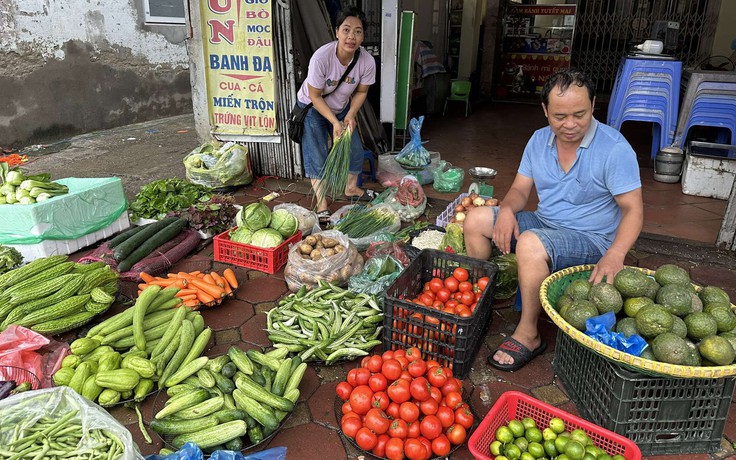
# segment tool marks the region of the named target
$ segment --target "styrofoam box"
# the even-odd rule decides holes
[[[24,258],[24,262],[29,262],[44,257],[52,255],[64,254],[68,255],[130,227],[130,224],[127,212],[123,212],[120,217],[110,224],[109,226],[76,239],[62,240],[45,240],[39,243],[24,245],[5,244],[18,250]]]
[[[697,196],[710,197],[724,200],[728,199],[736,177],[736,158],[728,158],[724,157],[698,154],[690,152],[686,156],[682,179],[682,190],[684,194]],[[734,146],[722,146],[728,148]]]

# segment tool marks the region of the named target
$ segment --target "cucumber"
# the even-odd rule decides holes
[[[202,387],[209,388],[213,388],[216,383],[215,379],[213,375],[210,371],[205,368],[198,370],[196,375]]]
[[[212,373],[214,379],[216,383],[217,388],[221,391],[226,394],[231,394],[234,390],[236,386],[231,379],[227,378],[222,375],[218,373]]]
[[[116,247],[114,254],[114,259],[119,262],[126,258],[143,243],[149,241],[151,237],[172,223],[180,219],[176,217],[169,217],[153,223],[142,226],[144,228],[121,243]]]
[[[177,412],[174,414],[177,418],[186,420],[199,418],[213,414],[223,408],[224,404],[224,398],[220,396],[210,398],[202,402],[190,407]]]
[[[114,248],[132,236],[141,231],[146,227],[144,226],[134,226],[120,233],[111,239],[108,243],[109,248],[112,249]]]
[[[246,412],[265,428],[271,429],[275,429],[278,427],[279,423],[272,410],[266,406],[259,403],[259,402],[245,394],[242,390],[237,389],[232,393],[238,407]]]
[[[120,273],[128,271],[135,264],[153,252],[158,247],[171,240],[185,229],[187,225],[187,220],[182,218],[174,221],[161,229],[157,228],[155,234],[147,236],[143,243],[128,253],[120,251],[126,256],[124,258],[116,259],[120,261],[117,269]],[[146,231],[141,231],[120,245],[115,252],[116,257],[119,251],[129,242],[139,236],[144,234]]]
[[[286,398],[274,394],[260,386],[247,376],[238,374],[235,381],[237,388],[249,397],[257,401],[265,404],[275,409],[289,412],[294,409],[294,403]]]
[[[237,409],[221,409],[213,414],[217,419],[218,423],[223,423],[234,420],[245,420],[247,414],[243,410]]]
[[[201,389],[195,391],[182,394],[182,396],[177,397],[175,401],[165,406],[162,410],[155,414],[155,419],[161,419],[169,415],[175,414],[180,411],[200,403],[209,399],[209,392],[205,389]]]
[[[150,428],[161,435],[176,435],[190,433],[217,426],[219,422],[215,415],[191,420],[179,420],[172,417],[167,417],[163,419],[155,419],[150,422]]]
[[[283,360],[278,370],[275,375],[272,385],[271,392],[278,396],[283,396],[286,384],[289,378],[289,374],[291,367],[291,359],[287,359]]]
[[[247,433],[250,441],[253,446],[263,441],[264,438],[263,431],[260,425],[256,425],[253,427],[248,428]]]
[[[238,370],[238,369],[234,363],[230,362],[229,362],[224,366],[222,368],[221,373],[224,377],[228,378],[232,378]]]

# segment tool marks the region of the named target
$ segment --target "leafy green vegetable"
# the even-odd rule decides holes
[[[267,227],[269,225],[271,218],[271,211],[263,202],[259,201],[258,202],[252,203],[240,210],[236,216],[236,223],[238,227],[245,226],[254,231]]]
[[[189,223],[189,227],[195,230],[212,233],[214,235],[218,234],[233,226],[235,216],[238,211],[234,204],[234,200],[231,196],[216,194],[211,196],[209,201],[195,203],[186,210],[169,213],[171,215],[183,217],[187,219]]]
[[[444,248],[445,251],[463,255],[466,254],[465,249],[464,237],[462,227],[456,223],[451,223],[446,226],[446,232],[441,244],[441,248]],[[452,250],[451,251],[447,251],[448,247]]]
[[[511,297],[517,292],[518,284],[518,268],[516,256],[513,252],[508,254],[492,257],[491,261],[497,264],[499,268],[495,278],[494,299],[505,299]]]
[[[196,204],[206,202],[210,200],[212,193],[209,188],[176,178],[171,178],[154,181],[143,186],[137,195],[135,200],[129,204],[132,219],[136,220],[140,218],[155,219],[161,219],[171,212],[183,211]]]
[[[14,248],[8,246],[0,245],[0,274],[7,272],[14,268],[22,263],[23,258],[19,251]]]
[[[253,232],[245,226],[241,226],[234,230],[230,230],[229,236],[231,241],[246,244],[251,244],[252,236],[253,236]]]
[[[299,227],[299,223],[296,217],[284,209],[273,211],[271,218],[270,227],[278,231],[285,238],[289,238],[297,232]]]
[[[266,248],[270,248],[275,247],[279,245],[283,242],[283,238],[281,234],[277,231],[271,228],[263,228],[253,233],[250,244],[257,247]]]

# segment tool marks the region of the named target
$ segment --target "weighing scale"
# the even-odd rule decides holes
[[[481,167],[473,167],[468,170],[469,175],[476,181],[469,186],[468,193],[475,193],[481,196],[492,198],[494,191],[494,186],[486,184],[486,181],[490,181],[497,175],[497,171],[493,168]]]

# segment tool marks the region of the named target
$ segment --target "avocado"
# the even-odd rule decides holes
[[[586,279],[578,279],[571,282],[567,287],[563,293],[571,296],[575,300],[587,300],[592,285],[593,284]]]
[[[709,309],[708,313],[716,320],[718,331],[720,333],[732,331],[736,326],[736,316],[733,312],[730,307],[722,306],[718,306],[718,304],[708,304],[711,305],[717,305]]]
[[[627,317],[618,321],[615,326],[615,331],[623,334],[627,338],[633,335],[638,334],[636,327],[636,322],[635,318]]]
[[[614,279],[614,286],[621,294],[625,298],[645,296],[648,291],[647,286],[647,276],[642,272],[633,268],[625,267],[617,273]]]
[[[686,359],[682,364],[688,366],[701,366],[702,362],[700,354],[696,345],[689,341],[690,340],[685,339],[689,351],[688,355]]]
[[[699,296],[705,305],[706,304],[712,302],[723,302],[729,304],[731,303],[729,296],[724,290],[718,287],[712,286],[706,286],[700,291]]]
[[[706,337],[698,344],[698,350],[703,358],[717,365],[725,366],[731,364],[736,356],[736,352],[729,341],[727,339],[714,335]]]
[[[617,289],[611,284],[605,282],[601,282],[592,286],[589,293],[588,298],[596,307],[599,313],[602,314],[612,311],[616,314],[623,308],[623,300],[621,295]]]
[[[671,331],[674,323],[673,316],[661,306],[657,305],[652,305],[641,309],[636,316],[636,327],[642,337],[647,338],[653,338],[663,333]]]
[[[702,340],[706,337],[717,334],[717,323],[714,317],[707,313],[703,312],[699,312],[697,313],[691,313],[684,318],[688,333],[688,337],[696,341]]]
[[[659,335],[653,339],[651,344],[653,353],[655,357],[658,361],[673,364],[683,364],[687,358],[690,350],[684,339],[670,332],[666,332]]]
[[[591,318],[598,315],[597,309],[592,302],[585,300],[575,300],[573,304],[565,311],[563,318],[572,326],[581,331],[585,331],[586,327],[585,323],[587,319]]]
[[[730,310],[732,306],[728,303],[717,301],[713,301],[715,302],[708,302],[704,304],[703,311],[707,313],[709,313],[715,308],[725,308]]]
[[[687,337],[687,327],[683,319],[677,316],[673,316],[673,326],[671,332],[676,335],[684,339]]]
[[[726,333],[718,334],[719,336],[724,338],[730,342],[735,351],[736,349],[736,335],[732,332],[724,332]]]
[[[691,313],[692,301],[692,294],[689,286],[675,283],[664,285],[658,290],[656,296],[656,302],[664,306],[668,311],[674,315],[682,317],[690,313]]]
[[[555,309],[559,312],[567,305],[568,306],[572,304],[573,303],[573,299],[570,295],[566,294],[564,294],[560,296],[555,305]]]
[[[653,278],[647,277],[647,292],[646,290],[645,296],[651,298],[653,301],[656,297],[656,293],[660,288],[661,287],[659,283]]]
[[[658,284],[662,286],[669,284],[690,284],[690,278],[686,270],[674,264],[664,264],[655,271],[654,277]]]
[[[652,349],[651,345],[649,345],[643,350],[639,356],[640,358],[649,360],[653,361],[657,360],[656,359],[652,351]]]
[[[691,306],[691,311],[692,313],[699,312],[703,311],[703,303],[701,299],[697,294],[693,293],[694,294],[691,294],[692,301]]]
[[[629,317],[635,317],[639,310],[640,310],[644,307],[654,305],[654,301],[648,297],[633,297],[625,299],[623,309],[625,314]]]

